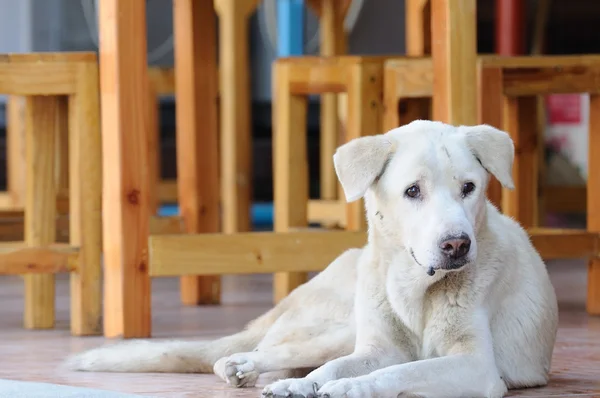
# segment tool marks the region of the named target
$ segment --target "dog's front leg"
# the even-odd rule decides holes
[[[328,382],[319,391],[320,396],[335,398],[339,397],[350,398],[372,397],[385,398],[395,398],[401,396],[438,397],[478,397],[501,398],[508,391],[496,367],[491,334],[483,318],[476,327],[463,329],[463,333],[450,333],[457,330],[452,325],[438,337],[440,341],[438,346],[444,356],[391,366],[357,378],[349,378]]]

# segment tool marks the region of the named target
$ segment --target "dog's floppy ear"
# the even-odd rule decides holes
[[[514,144],[509,135],[505,132],[486,124],[474,126],[461,126],[466,138],[467,145],[483,166],[489,173],[496,177],[503,186],[510,189],[514,189],[514,183],[512,177],[512,170],[514,158]]]
[[[368,136],[355,139],[339,147],[333,157],[335,170],[344,191],[347,202],[353,202],[363,197],[367,190],[382,173],[385,166],[394,149],[394,145],[388,138],[383,135],[377,135],[375,136]]]

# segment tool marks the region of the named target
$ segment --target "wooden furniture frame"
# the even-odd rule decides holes
[[[306,147],[306,128],[307,96],[311,94],[338,93],[347,92],[348,102],[346,140],[380,133],[381,119],[382,72],[383,58],[375,57],[342,56],[338,57],[294,57],[277,59],[273,65],[273,136],[274,180],[275,232],[286,232],[292,229],[307,227],[312,214],[323,215],[333,209],[346,211],[346,228],[354,231],[366,229],[366,222],[362,208],[362,202],[358,201],[341,207],[340,200],[328,201],[309,201],[308,192],[308,171]],[[306,273],[277,273],[274,282],[274,298],[277,303],[299,285],[306,281]]]
[[[483,56],[478,58],[479,94],[479,121],[502,128],[511,134],[516,146],[514,173],[516,189],[511,191],[503,190],[496,200],[501,201],[503,212],[516,219],[526,227],[531,228],[538,225],[537,214],[539,185],[538,160],[540,154],[536,123],[536,96],[563,93],[590,93],[589,171],[587,191],[587,235],[592,239],[596,239],[600,230],[600,218],[593,205],[593,195],[600,197],[600,186],[596,187],[596,160],[600,154],[600,142],[596,136],[600,136],[600,121],[596,120],[600,106],[600,86],[596,78],[600,72],[600,56],[555,56],[515,57]],[[397,59],[387,61],[384,67],[384,130],[409,122],[399,119],[397,112],[392,111],[400,98],[421,98],[433,95],[433,64],[430,58],[416,59]],[[593,314],[600,314],[600,263],[597,250],[590,252],[582,248],[581,257],[591,257],[588,279],[588,311]],[[581,202],[572,189],[564,193],[554,186],[546,191],[546,205],[554,209],[573,209],[576,203]],[[559,254],[561,250],[573,252],[575,241],[581,239],[583,231],[558,231],[564,239],[555,249]],[[574,195],[573,199],[565,196]]]
[[[26,152],[24,213],[25,219],[25,242],[7,242],[0,244],[0,274],[24,275],[25,287],[25,303],[24,324],[27,329],[53,328],[54,324],[54,273],[69,272],[71,277],[71,334],[76,335],[92,335],[101,333],[101,265],[101,164],[97,56],[92,53],[35,53],[0,55],[0,92],[13,96],[24,97],[25,121],[25,145]],[[70,244],[56,244],[57,208],[57,196],[61,179],[57,175],[57,143],[63,131],[68,131],[68,153],[58,152],[61,158],[68,156],[69,226]]]
[[[431,100],[433,96],[433,70],[431,58],[426,57],[418,58],[396,58],[386,61],[384,68],[384,106],[383,131],[387,131],[401,125],[406,124],[420,117],[428,117],[431,113]],[[579,187],[558,186],[548,185],[541,181],[538,198],[540,198],[539,207],[544,207],[535,213],[543,215],[547,212],[560,213],[586,213],[586,189]],[[487,195],[501,209],[500,188],[495,181]],[[481,108],[478,117],[480,123],[499,123],[502,116],[496,113],[481,115]],[[512,58],[500,58],[490,55],[483,55],[479,57],[481,62],[479,66],[485,68],[486,62],[497,59],[501,62]],[[480,79],[479,83],[480,97],[484,99],[485,92],[493,80]],[[424,105],[430,109],[423,115],[415,114],[414,109]],[[531,111],[531,123],[535,123],[536,111]],[[398,111],[400,101],[404,103],[403,112]],[[514,58],[516,63],[525,58]],[[538,226],[541,220],[537,220],[534,224]]]

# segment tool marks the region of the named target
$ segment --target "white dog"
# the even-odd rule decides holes
[[[314,369],[303,378],[282,379],[264,388],[264,397],[463,397],[503,397],[509,388],[544,386],[548,380],[558,321],[557,301],[544,264],[523,229],[514,221],[502,215],[485,198],[490,173],[509,189],[512,185],[513,142],[507,134],[487,125],[454,127],[440,122],[417,121],[380,135],[356,139],[340,147],[334,156],[336,172],[349,202],[364,198],[369,226],[368,243],[363,249],[352,249],[342,254],[326,270],[296,290],[274,308],[248,325],[243,332],[212,342],[156,342],[136,341],[92,350],[73,357],[69,363],[72,369],[95,371],[146,372],[208,372],[212,370],[234,387],[253,386],[260,373],[285,370]]]

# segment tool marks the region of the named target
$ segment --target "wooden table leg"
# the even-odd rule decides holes
[[[149,94],[147,64],[146,21],[146,0],[101,0],[99,4],[100,61],[103,191],[104,298],[104,335],[110,337],[149,337],[151,333],[150,279],[147,270],[147,250],[149,231],[149,181],[147,144],[151,126],[148,120],[149,108],[147,103]]]
[[[274,182],[275,232],[287,232],[290,228],[307,226],[308,178],[308,170],[306,140],[306,126],[307,98],[292,95],[289,85],[289,68],[284,64],[275,64],[273,71],[273,134]],[[275,304],[283,299],[294,289],[307,280],[307,273],[275,273],[274,278],[274,298]]]
[[[433,101],[434,119],[455,125],[475,125],[477,120],[476,63],[477,52],[476,45],[476,0],[431,0],[432,24],[432,54],[434,66],[434,96]]]
[[[212,3],[208,1],[186,0],[174,0],[174,7],[176,88],[177,148],[178,193],[181,212],[187,233],[197,233],[220,232],[220,212],[219,171],[217,111],[218,90],[216,56],[216,17]],[[183,303],[188,305],[207,304],[217,304],[220,300],[220,276],[195,276],[181,277],[181,298]]]
[[[600,95],[590,95],[590,108],[589,143],[587,190],[587,230],[600,233],[600,207],[598,203],[600,196]],[[591,259],[589,264],[588,273],[587,311],[591,314],[596,315],[600,315],[600,257],[596,256]]]
[[[26,98],[26,173],[25,230],[25,240],[28,246],[37,247],[55,243],[56,233],[55,225],[56,215],[56,193],[55,164],[57,128],[59,115],[58,98],[51,96],[35,96]],[[25,314],[24,323],[26,328],[32,329],[53,328],[55,319],[55,276],[51,274],[30,274],[24,276],[25,286]]]
[[[7,180],[8,190],[12,203],[15,208],[23,208],[25,201],[25,186],[26,182],[25,175],[26,164],[25,157],[25,147],[24,143],[25,139],[25,98],[18,96],[9,96],[7,102],[7,129],[6,133],[7,137]]]
[[[70,225],[70,244],[80,249],[79,271],[70,274],[71,320],[71,334],[76,335],[96,335],[102,332],[101,316],[102,306],[101,260],[102,230],[102,190],[100,117],[98,68],[95,63],[83,63],[77,66],[77,93],[69,98],[68,106],[69,110],[69,169]]]
[[[223,232],[228,233],[251,230],[250,207],[252,196],[252,162],[251,158],[252,148],[252,136],[249,57],[248,40],[250,15],[257,7],[259,0],[215,0],[214,4],[219,16],[219,66],[220,90],[221,168]]]

